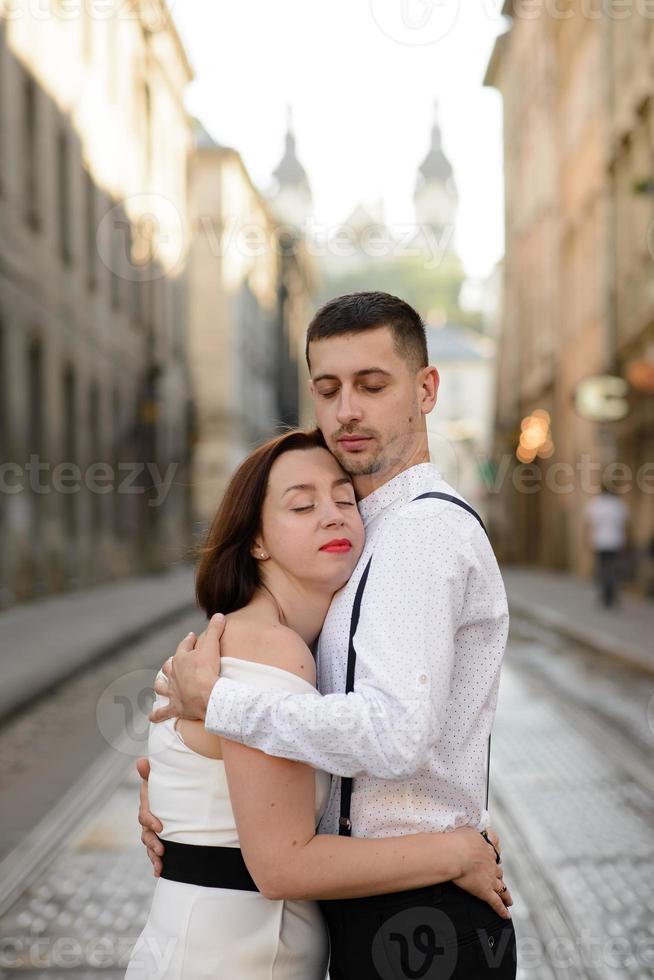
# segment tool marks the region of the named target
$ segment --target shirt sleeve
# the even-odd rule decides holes
[[[419,517],[409,504],[381,534],[375,547],[355,639],[357,656],[355,691],[347,694],[256,692],[223,677],[216,682],[207,709],[206,726],[209,731],[277,756],[301,761],[339,776],[367,776],[399,780],[407,779],[426,764],[440,731],[449,694],[456,647],[456,633],[462,617],[469,576],[479,559],[469,539],[486,535],[468,516],[445,520],[424,503]]]

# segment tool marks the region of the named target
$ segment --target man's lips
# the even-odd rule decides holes
[[[357,435],[343,436],[336,441],[347,450],[355,450],[364,447],[367,442],[371,440],[372,437],[361,436]]]
[[[334,539],[323,546],[319,550],[327,552],[340,553],[345,553],[352,549],[351,542],[347,539]]]

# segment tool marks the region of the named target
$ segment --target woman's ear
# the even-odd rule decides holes
[[[256,559],[261,560],[266,560],[269,556],[259,540],[255,540],[252,545],[250,551],[251,556]]]

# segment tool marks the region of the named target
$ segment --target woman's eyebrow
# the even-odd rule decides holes
[[[314,491],[316,490],[316,486],[312,484],[299,484],[288,487],[283,493],[282,496],[284,496],[288,493],[295,490]],[[337,486],[347,484],[351,484],[351,479],[348,477],[343,477],[336,480],[332,483],[332,489]]]

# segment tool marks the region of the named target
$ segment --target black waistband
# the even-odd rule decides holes
[[[164,840],[162,843],[164,848],[162,877],[171,880],[200,886],[252,891],[259,891],[248,870],[239,848],[189,844]]]

